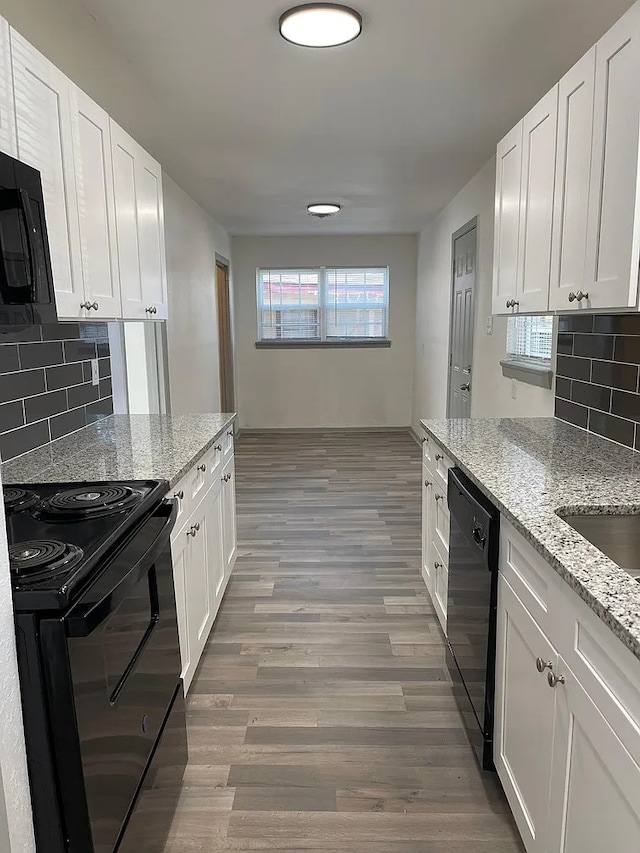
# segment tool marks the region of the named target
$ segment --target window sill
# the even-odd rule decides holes
[[[530,384],[549,389],[552,387],[553,371],[551,367],[546,365],[537,365],[529,362],[512,359],[501,360],[502,373],[505,377],[512,378]]]
[[[258,341],[254,344],[256,349],[310,349],[343,348],[351,349],[358,348],[387,348],[391,347],[391,341],[386,339],[374,340],[360,340],[356,339],[352,340],[318,341],[291,340],[273,340]]]

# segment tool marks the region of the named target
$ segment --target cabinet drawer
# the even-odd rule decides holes
[[[546,633],[551,633],[551,620],[550,609],[558,606],[558,594],[560,590],[561,579],[542,557],[504,517],[501,520],[500,545],[500,571],[529,612]]]

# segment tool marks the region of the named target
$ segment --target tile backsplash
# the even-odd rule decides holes
[[[559,418],[624,445],[640,451],[640,314],[621,315],[573,315],[560,317],[557,346],[555,414]]]
[[[104,323],[59,323],[50,325],[21,327],[0,327],[0,455],[4,461],[46,444],[113,413],[108,325]],[[99,385],[92,384],[91,359],[98,359]]]

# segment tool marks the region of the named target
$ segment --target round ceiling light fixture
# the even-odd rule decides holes
[[[319,218],[324,218],[335,215],[341,211],[341,206],[334,203],[313,203],[306,208],[309,215]]]
[[[362,16],[350,7],[333,3],[311,3],[293,7],[281,15],[279,22],[280,35],[286,40],[297,45],[317,48],[339,46],[355,40],[362,32]]]

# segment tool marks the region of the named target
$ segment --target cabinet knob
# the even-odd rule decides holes
[[[174,497],[178,498],[181,502],[184,498],[184,492],[185,491],[181,490],[176,493],[175,493]]]
[[[227,436],[232,437],[234,437],[234,432],[235,431],[231,430],[227,432]]]
[[[195,524],[197,525],[192,525],[190,529],[187,532],[187,536],[191,536],[195,538],[199,529],[199,525]]]
[[[445,459],[443,458],[445,457],[441,454],[436,454],[435,456],[435,460],[438,461]]]
[[[80,302],[80,307],[86,309],[86,310],[90,310],[92,308],[92,304],[88,301],[86,301],[81,303]]]
[[[421,441],[424,445],[424,443],[428,443],[428,438],[426,437],[422,437]]]
[[[536,668],[539,673],[543,673],[546,669],[553,670],[553,663],[549,661],[549,662],[545,661],[542,657],[536,657]]]
[[[206,464],[202,464],[197,466],[197,470],[203,473],[205,473],[207,469]]]
[[[576,297],[578,301],[582,301],[583,299],[587,299],[588,301],[589,295],[590,294],[581,291],[580,289],[576,294]]]
[[[435,500],[438,501],[439,501],[443,500],[443,496],[441,495],[436,494],[435,496]]]
[[[431,481],[425,480],[424,483],[424,485],[428,488],[432,486],[433,485]]]
[[[157,308],[158,307],[152,306],[145,309],[145,313],[153,314],[157,314]]]
[[[434,568],[436,571],[440,569],[444,568],[443,564],[439,562],[434,562]]]
[[[547,679],[548,683],[551,688],[555,688],[559,684],[565,684],[565,678],[563,675],[559,675],[559,676],[552,672],[548,672]]]
[[[577,296],[576,293],[572,292],[571,291],[568,295],[568,300],[571,304],[572,303],[577,300]]]
[[[225,483],[229,482],[231,479],[231,474],[225,474],[222,479]]]
[[[222,445],[217,445],[213,448],[218,452],[222,452]]]
[[[519,306],[519,301],[512,299],[511,300],[507,300],[506,305],[507,308],[513,308]]]
[[[460,386],[460,390],[463,391],[470,391],[470,383],[465,383]]]
[[[99,306],[97,302],[95,300],[91,305],[90,307],[93,309],[97,311],[99,308]]]

